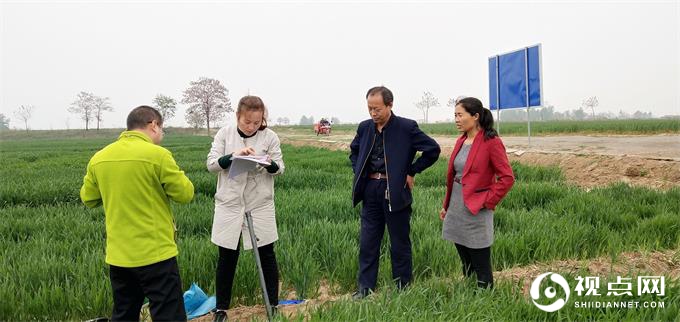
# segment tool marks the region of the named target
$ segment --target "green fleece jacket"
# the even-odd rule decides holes
[[[106,218],[106,264],[123,267],[138,267],[152,264],[177,256],[178,250],[175,241],[175,229],[174,220],[170,207],[170,199],[183,204],[190,202],[194,195],[194,188],[192,183],[178,167],[170,151],[153,143],[147,135],[138,131],[125,131],[120,135],[118,140],[96,153],[89,162],[80,193],[81,199],[86,206],[92,208],[103,205]]]

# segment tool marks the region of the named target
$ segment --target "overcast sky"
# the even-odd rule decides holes
[[[89,2],[35,3],[3,1],[0,8],[0,110],[12,120],[11,126],[23,127],[11,113],[24,103],[37,107],[29,125],[34,129],[83,128],[85,123],[65,110],[81,90],[110,98],[115,111],[105,115],[103,127],[124,127],[126,114],[135,106],[149,104],[155,95],[160,93],[180,99],[189,82],[203,76],[219,79],[228,89],[233,104],[249,92],[262,97],[272,117],[286,116],[297,123],[302,115],[337,117],[343,122],[357,122],[367,118],[364,95],[369,87],[382,84],[394,90],[396,114],[416,119],[424,118],[414,105],[426,89],[432,92],[443,106],[430,110],[430,121],[449,119],[453,111],[445,105],[448,98],[460,95],[476,96],[488,105],[487,57],[538,43],[542,44],[544,101],[561,111],[579,107],[584,97],[597,96],[600,104],[595,112],[649,110],[656,116],[680,113],[680,2],[526,2],[386,3],[222,2]],[[176,117],[166,122],[170,125],[185,125],[185,106],[179,105]]]

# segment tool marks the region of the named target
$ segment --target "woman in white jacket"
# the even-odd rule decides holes
[[[257,244],[262,263],[268,297],[272,306],[278,305],[278,270],[273,244],[278,238],[275,216],[274,193],[274,176],[283,173],[284,165],[278,136],[266,126],[266,107],[258,96],[245,96],[239,102],[236,113],[237,119],[236,124],[228,125],[220,129],[216,135],[207,158],[208,171],[218,174],[215,202],[215,210],[212,230],[211,241],[218,246],[219,256],[216,272],[216,311],[214,317],[214,321],[224,321],[231,301],[231,292],[238,259],[240,241],[242,238],[245,250],[252,248],[244,216],[245,211],[251,211],[255,233],[258,239]],[[256,169],[232,178],[228,178],[231,162],[231,157],[237,155],[251,155],[260,156],[267,155],[271,162],[269,166],[263,167],[258,165]]]

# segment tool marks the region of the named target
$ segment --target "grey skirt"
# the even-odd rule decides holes
[[[493,211],[483,207],[477,215],[473,215],[464,204],[462,193],[462,185],[458,183],[454,182],[449,205],[445,218],[443,222],[442,235],[443,239],[471,248],[476,249],[490,247],[493,243],[494,238],[493,225]]]

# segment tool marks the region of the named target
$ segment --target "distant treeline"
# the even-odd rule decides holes
[[[666,133],[680,134],[680,118],[669,118],[665,119],[639,119],[617,120],[591,120],[577,121],[573,120],[555,121],[531,121],[531,129],[532,135],[574,134],[619,134],[646,135]],[[44,139],[67,138],[77,139],[82,138],[104,138],[115,139],[124,129],[102,129],[97,132],[81,130],[33,130],[28,132],[21,130],[12,130],[0,131],[0,140]],[[432,124],[419,124],[420,128],[428,134],[437,135],[457,135],[458,131],[453,123],[436,123]],[[500,135],[527,135],[527,122],[508,122],[502,121],[500,125]],[[166,136],[181,134],[187,135],[206,135],[205,128],[192,128],[170,127],[166,129]],[[277,125],[272,127],[275,131],[282,130],[308,131],[313,134],[313,128],[309,125],[289,125],[285,126]],[[344,132],[352,132],[356,130],[357,124],[333,124],[333,133]],[[212,135],[219,128],[215,128],[210,130]],[[499,129],[499,123],[494,126]]]
[[[562,134],[649,134],[672,133],[680,133],[680,118],[676,119],[638,119],[616,120],[583,120],[581,121],[573,120],[531,121],[531,127],[532,135]],[[432,124],[420,124],[420,128],[428,134],[439,135],[457,135],[458,131],[453,123],[436,123]],[[500,131],[501,135],[527,135],[527,122],[510,122],[500,121]],[[336,134],[339,131],[352,131],[356,130],[356,124],[333,125],[333,130]],[[286,128],[310,128],[307,126],[289,126]],[[499,129],[499,124],[497,122],[495,127]]]

